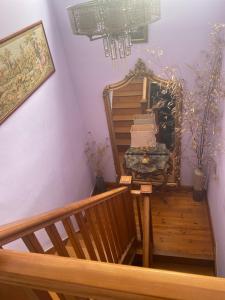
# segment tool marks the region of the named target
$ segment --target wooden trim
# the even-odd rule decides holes
[[[144,195],[143,198],[144,209],[143,210],[143,266],[146,267],[150,267],[152,263],[152,251],[151,232],[151,225],[152,227],[151,220],[151,201],[149,197],[150,196]]]
[[[65,218],[72,215],[72,214],[77,213],[85,209],[92,207],[105,201],[113,197],[113,196],[117,196],[124,192],[129,188],[125,187],[121,187],[92,197],[90,197],[85,199],[78,202],[74,202],[64,207],[55,209],[46,213],[45,213],[13,223],[1,226],[0,229],[0,245],[3,245],[29,234],[43,228],[56,222],[60,220],[61,222]]]
[[[0,282],[6,284],[14,285],[49,291],[49,290],[68,295],[76,295],[86,297],[102,299],[137,299],[142,300],[158,298],[163,299],[176,299],[185,300],[196,299],[201,300],[224,299],[225,291],[225,279],[219,278],[158,270],[90,261],[42,254],[26,253],[19,253],[7,250],[0,250]]]
[[[211,212],[209,203],[207,195],[206,196],[206,202],[207,214],[208,216],[210,229],[212,237],[213,246],[213,250],[214,266],[214,273],[216,277],[218,273],[217,272],[217,253],[215,237],[213,224],[212,221]]]

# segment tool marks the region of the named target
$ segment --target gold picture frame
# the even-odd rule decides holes
[[[124,154],[121,155],[121,152],[118,145],[117,146],[118,131],[116,131],[115,122],[115,117],[112,112],[113,102],[113,97],[120,95],[120,89],[126,88],[125,95],[129,91],[129,87],[132,82],[143,81],[143,93],[142,98],[140,95],[140,103],[141,105],[145,103],[147,94],[145,95],[144,91],[146,91],[145,83],[145,79],[150,82],[157,82],[161,87],[166,89],[172,87],[177,91],[174,95],[176,100],[176,104],[174,116],[175,120],[175,129],[174,133],[175,137],[174,149],[171,151],[170,155],[172,170],[172,172],[167,184],[171,186],[180,186],[180,177],[181,155],[181,124],[182,100],[183,98],[182,89],[179,83],[175,80],[171,81],[171,80],[164,79],[156,76],[152,70],[147,68],[146,63],[139,58],[134,69],[127,74],[124,79],[113,84],[107,85],[103,91],[103,97],[107,121],[113,156],[115,169],[117,177],[118,178],[129,175],[126,172],[123,165],[123,160]],[[124,131],[120,134],[124,135]],[[122,97],[125,94],[122,92]]]
[[[0,41],[0,124],[5,120],[33,93],[55,72],[55,69],[43,25],[42,20],[24,29],[1,40]]]

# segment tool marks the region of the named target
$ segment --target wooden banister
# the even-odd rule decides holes
[[[224,279],[218,278],[165,271],[97,262],[42,254],[26,253],[19,253],[7,250],[0,250],[0,283],[18,286],[22,288],[30,287],[34,290],[49,291],[53,291],[63,295],[71,295],[96,299],[137,299],[141,300],[152,299],[171,299],[188,300],[192,299],[205,300],[224,300],[225,296],[225,288]]]
[[[48,226],[58,221],[61,221],[71,215],[71,214],[78,213],[83,210],[90,208],[107,200],[113,197],[118,196],[128,190],[127,187],[121,187],[92,197],[90,197],[85,199],[78,202],[74,202],[64,207],[55,209],[51,211],[16,222],[1,226],[0,229],[0,246],[4,245],[24,236],[33,233],[33,232]]]

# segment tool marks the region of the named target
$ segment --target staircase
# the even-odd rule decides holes
[[[58,300],[123,299],[155,300],[160,299],[189,300],[196,299],[201,300],[224,299],[225,291],[225,279],[219,278],[159,270],[154,270],[155,266],[152,262],[153,246],[151,212],[152,196],[144,190],[143,194],[131,191],[126,187],[121,187],[111,191],[85,199],[37,216],[0,227],[0,251],[0,300],[7,300],[11,299],[20,300]],[[143,240],[143,264],[146,268],[131,266],[138,248],[138,230]],[[41,236],[37,234],[40,230],[45,232],[52,243],[54,250],[50,253],[55,255],[50,255],[43,246]],[[19,240],[24,243],[28,251],[13,251],[7,250],[7,244]],[[63,239],[58,224],[64,228],[68,238]],[[170,269],[162,260],[160,264],[161,268]],[[137,219],[135,215],[135,205],[137,209]]]
[[[119,89],[114,91],[113,96],[112,111],[114,130],[115,135],[116,139],[116,144],[118,151],[126,151],[130,145],[131,141],[130,130],[133,123],[133,119],[135,114],[141,114],[141,101],[143,97],[143,79],[139,80],[132,81],[127,85]]]

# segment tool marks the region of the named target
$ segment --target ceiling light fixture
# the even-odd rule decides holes
[[[103,39],[104,52],[106,57],[110,57],[114,60],[118,58],[118,57],[123,58],[130,55],[132,43],[131,38],[131,33],[135,30],[142,26],[155,22],[160,19],[160,0],[95,0],[72,6],[68,8],[69,15],[73,32],[75,35],[85,35],[89,37],[91,41],[99,39]]]

